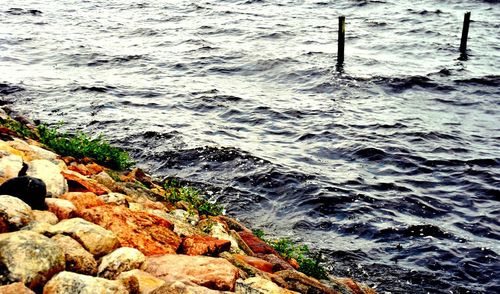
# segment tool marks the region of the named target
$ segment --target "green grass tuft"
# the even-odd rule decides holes
[[[215,216],[223,214],[223,207],[215,203],[212,203],[205,199],[200,195],[199,191],[193,188],[181,186],[179,182],[176,179],[170,178],[164,181],[164,188],[166,192],[165,195],[168,201],[175,203],[181,201],[185,201],[191,205],[198,210],[199,214]]]
[[[8,119],[4,120],[5,119],[0,119],[0,126],[6,127],[7,128],[16,133],[21,137],[31,138],[35,138],[36,136],[31,129],[30,129],[24,124],[18,121],[12,119]]]

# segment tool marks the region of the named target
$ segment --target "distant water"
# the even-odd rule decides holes
[[[382,293],[500,293],[500,131],[500,1],[320,0],[313,1],[243,0],[161,1],[73,0],[3,0],[0,10],[0,100],[25,114],[51,124],[64,120],[66,129],[99,132],[131,152],[142,167],[159,176],[176,176],[191,182],[228,207],[227,212],[255,228],[261,228],[273,236],[290,237],[322,252],[331,273],[365,281]],[[342,74],[335,69],[338,15],[347,16],[346,62]],[[459,60],[458,46],[464,11],[472,11],[468,61]]]

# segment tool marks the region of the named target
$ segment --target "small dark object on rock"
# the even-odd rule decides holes
[[[2,184],[0,187],[0,195],[10,195],[19,198],[27,204],[33,209],[43,210],[46,209],[45,201],[46,193],[46,186],[44,182],[40,179],[27,176],[21,176],[14,178],[10,179]]]

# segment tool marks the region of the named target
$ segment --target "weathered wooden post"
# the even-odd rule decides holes
[[[344,59],[345,36],[345,16],[340,16],[339,19],[338,39],[338,49],[337,62],[337,66],[340,67],[343,65]]]
[[[460,46],[460,53],[466,57],[467,43],[469,28],[471,12],[466,12],[464,16],[463,26],[462,33],[461,41]]]

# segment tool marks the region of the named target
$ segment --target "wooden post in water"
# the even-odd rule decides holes
[[[465,56],[466,55],[467,43],[469,28],[471,12],[466,12],[464,16],[463,26],[462,33],[461,41],[460,46],[460,53]]]
[[[338,49],[337,62],[337,66],[340,67],[343,65],[344,59],[345,36],[345,16],[340,16],[339,19],[338,39]]]

